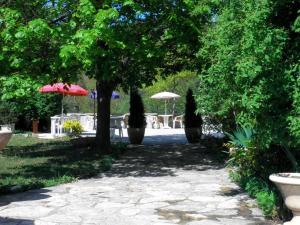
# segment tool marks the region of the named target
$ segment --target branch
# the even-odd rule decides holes
[[[50,20],[50,24],[54,24],[58,22],[62,21],[72,14],[73,12],[72,11],[67,13],[66,13],[55,19],[51,21]]]

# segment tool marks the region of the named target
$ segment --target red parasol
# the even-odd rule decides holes
[[[88,91],[84,89],[78,85],[72,84],[56,83],[52,85],[51,84],[43,86],[39,90],[40,93],[59,93],[64,95],[79,96],[84,96],[88,95]]]
[[[72,84],[56,83],[52,84],[46,85],[40,88],[39,91],[41,93],[59,93],[64,95],[79,96],[84,96],[88,95],[88,91],[84,89],[78,85]],[[63,116],[63,99],[62,101],[62,118]]]

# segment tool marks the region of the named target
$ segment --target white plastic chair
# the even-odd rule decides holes
[[[181,116],[176,116],[173,120],[173,130],[175,128],[176,124],[176,122],[180,124],[180,128],[183,128],[184,127],[183,122],[183,115],[179,115]]]
[[[113,132],[111,131],[111,138],[114,138],[115,130],[117,129],[119,132],[119,136],[122,141],[123,136],[123,132],[122,127],[123,116],[119,116],[121,117],[111,117],[110,120],[110,129],[112,130],[113,128]]]

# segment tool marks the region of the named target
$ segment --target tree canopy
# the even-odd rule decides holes
[[[98,148],[109,149],[110,144],[109,135],[110,95],[113,89],[120,85],[126,90],[132,87],[139,87],[151,84],[158,72],[165,74],[178,71],[192,67],[199,68],[199,61],[194,57],[199,45],[199,38],[214,14],[214,2],[206,0],[200,2],[188,0],[182,1],[161,1],[105,0],[101,1],[85,0],[72,1],[68,0],[36,0],[28,2],[15,0],[1,3],[0,18],[1,47],[0,56],[1,75],[18,74],[44,80],[50,82],[61,80],[67,82],[75,82],[81,72],[97,80],[98,101],[98,121],[97,132]]]

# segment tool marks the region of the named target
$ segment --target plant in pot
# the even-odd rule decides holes
[[[0,107],[0,150],[4,149],[7,144],[11,138],[14,130],[14,124],[16,120],[16,118],[10,106],[6,104],[1,104]]]
[[[81,137],[82,131],[83,133],[83,128],[79,121],[75,120],[66,120],[63,125],[63,129],[65,130],[67,135],[71,138],[70,140],[73,146],[76,147],[86,147],[92,145],[93,141],[96,138],[92,137]]]
[[[137,90],[131,90],[130,97],[130,106],[129,113],[130,111],[128,122],[129,127],[127,129],[130,143],[133,144],[141,144],[144,138],[146,122],[144,112],[144,107],[141,96],[139,94]]]
[[[202,133],[202,120],[201,115],[196,113],[197,107],[193,94],[192,90],[188,89],[186,97],[185,114],[184,118],[185,122],[185,126],[184,128],[186,137],[189,143],[196,143],[200,142]]]
[[[293,166],[294,173],[287,172],[285,173],[278,173],[270,175],[269,179],[273,182],[274,182],[277,187],[281,193],[284,200],[284,202],[287,207],[287,208],[291,210],[293,214],[293,217],[291,221],[284,223],[284,225],[299,225],[300,223],[300,178],[299,167],[296,159],[292,152],[287,146],[288,145],[283,144],[283,150],[285,153],[287,157]]]

